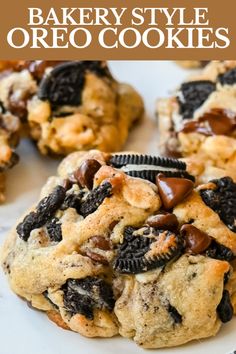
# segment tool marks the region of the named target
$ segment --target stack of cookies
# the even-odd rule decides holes
[[[235,140],[236,116],[235,94],[236,62],[210,62],[203,70],[200,76],[184,83],[172,98],[158,100],[158,116],[162,157],[127,152],[121,153],[107,152],[119,149],[126,138],[130,124],[140,118],[143,111],[142,101],[137,93],[128,86],[119,84],[112,77],[103,62],[67,62],[42,70],[47,73],[38,79],[36,91],[27,98],[26,116],[19,118],[21,126],[25,125],[43,153],[67,154],[75,150],[79,150],[68,155],[59,166],[57,175],[49,178],[42,190],[39,200],[17,223],[8,236],[2,249],[1,262],[13,291],[33,307],[46,312],[47,316],[62,328],[72,330],[88,337],[111,337],[117,335],[132,339],[143,348],[157,348],[170,347],[216,335],[222,325],[232,320],[236,310],[236,180],[235,172],[236,156]],[[16,75],[29,75],[31,63],[24,63],[28,68],[20,71]],[[3,100],[5,114],[14,114],[8,104]],[[88,130],[92,130],[94,139],[90,140]],[[75,65],[82,77],[75,75]],[[83,135],[82,125],[87,126]]]

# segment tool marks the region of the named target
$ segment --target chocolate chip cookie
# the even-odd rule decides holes
[[[129,131],[133,124],[143,116],[143,101],[137,92],[130,85],[118,83],[112,76],[105,62],[97,61],[20,61],[18,62],[7,62],[0,78],[0,98],[7,109],[26,123],[32,139],[36,141],[41,153],[45,154],[66,155],[74,151],[95,148],[105,151],[115,151],[120,149],[126,141]]]
[[[20,135],[20,129],[21,125],[18,117],[5,110],[4,106],[0,103],[0,204],[5,201],[5,175],[7,171],[11,168],[18,162],[19,158],[15,151],[15,147],[16,147],[19,141]]]
[[[160,130],[160,144],[163,155],[189,157],[196,161],[203,162],[206,168],[218,168],[221,170],[235,171],[236,157],[236,101],[235,96],[236,84],[236,61],[213,61],[202,70],[201,74],[182,84],[175,96],[165,99],[160,99],[157,104],[157,113]],[[206,173],[210,175],[211,171]]]
[[[63,160],[58,170],[58,175],[50,178],[42,190],[39,202],[21,218],[6,240],[2,250],[1,261],[13,291],[38,309],[45,311],[50,319],[63,328],[70,329],[88,337],[111,337],[117,334],[134,339],[137,344],[146,348],[156,348],[180,345],[189,341],[215,335],[223,323],[230,321],[234,313],[236,285],[234,267],[236,247],[235,218],[233,204],[236,197],[235,184],[230,177],[212,181],[195,189],[194,177],[187,172],[185,163],[177,160],[138,154],[109,154],[93,150],[89,152],[75,152]]]

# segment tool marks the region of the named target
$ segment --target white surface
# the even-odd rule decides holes
[[[10,291],[4,275],[0,270],[0,354],[93,354],[116,354],[127,353],[131,354],[146,353],[143,349],[138,348],[132,341],[123,338],[101,339],[87,339],[74,332],[62,330],[48,320],[45,314],[29,309],[24,302],[17,297]],[[118,80],[128,82],[134,85],[144,97],[147,114],[146,118],[131,134],[125,149],[156,153],[157,149],[157,131],[154,120],[155,98],[165,96],[181,82],[188,73],[171,62],[147,62],[142,61],[130,62],[117,61],[110,63],[112,71]],[[40,156],[34,146],[29,142],[23,141],[18,150],[22,161],[9,174],[8,183],[7,202],[4,206],[0,206],[0,242],[1,244],[9,228],[13,226],[16,220],[36,199],[41,188],[47,177],[55,173],[58,161]],[[236,318],[230,323],[225,325],[216,337],[202,341],[194,342],[178,348],[152,351],[156,353],[175,354],[207,354],[225,354],[233,352],[236,347],[235,333],[236,327]]]

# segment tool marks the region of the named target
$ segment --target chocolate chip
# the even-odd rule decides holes
[[[223,295],[220,303],[217,308],[217,312],[220,319],[223,323],[225,323],[229,322],[232,318],[234,313],[233,306],[232,306],[229,292],[227,290],[223,290]]]
[[[159,193],[165,209],[169,210],[176,206],[179,203],[185,199],[192,191],[194,187],[194,183],[188,179],[184,178],[181,178],[167,177],[163,174],[159,174],[156,179],[156,183],[158,187],[158,191]]]
[[[94,261],[106,265],[108,264],[108,260],[102,255],[91,250],[87,249],[84,253],[84,255],[88,257]]]
[[[168,213],[168,212],[163,211],[155,215],[149,217],[146,222],[149,226],[159,229],[165,230],[169,230],[173,231],[177,230],[179,224],[177,218],[175,214]]]
[[[94,247],[98,248],[102,250],[111,250],[112,246],[111,242],[110,240],[105,238],[105,237],[97,235],[98,236],[94,236],[89,239],[90,240],[91,240],[94,246]]]
[[[192,225],[188,224],[185,224],[181,227],[180,232],[183,237],[184,237],[186,246],[186,250],[187,252],[191,252],[195,254],[198,254],[204,252],[210,245],[212,241],[211,237],[206,233],[200,230]]]
[[[91,190],[93,187],[93,180],[96,173],[101,167],[101,165],[97,160],[93,159],[88,159],[83,162],[82,163],[80,167],[74,172],[74,177],[77,182],[83,187],[86,187]]]

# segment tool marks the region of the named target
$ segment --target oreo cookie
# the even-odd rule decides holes
[[[211,189],[201,189],[200,192],[201,197],[205,204],[218,214],[220,218],[223,222],[231,231],[236,232],[236,183],[229,177],[225,177],[218,179],[209,181],[215,185],[215,188]]]
[[[236,84],[236,68],[232,68],[234,69],[229,70],[222,74],[220,74],[218,75],[218,79],[221,85],[232,85]]]
[[[85,316],[88,320],[93,320],[94,317],[93,310],[96,309],[112,311],[115,303],[112,288],[110,285],[101,279],[96,277],[87,277],[83,279],[69,279],[66,283],[62,288],[64,292],[64,305],[67,311],[74,315],[78,313]]]
[[[160,173],[162,173],[167,177],[173,177],[186,178],[193,181],[196,179],[186,171],[186,164],[180,160],[149,155],[127,154],[113,154],[108,162],[108,163],[115,168],[119,168],[129,176],[134,177],[145,179],[150,181],[155,184],[156,180],[156,176]]]
[[[179,103],[179,108],[180,106],[179,113],[182,115],[183,119],[189,119],[193,118],[194,112],[206,101],[210,94],[216,90],[216,85],[214,82],[207,80],[199,80],[197,81],[192,81],[184,83],[181,85],[179,94],[177,98]]]
[[[133,274],[142,273],[166,265],[171,260],[180,254],[183,244],[182,239],[177,235],[171,231],[165,230],[159,230],[149,226],[144,226],[143,228],[137,229],[129,226],[124,229],[124,238],[123,243],[119,246],[113,267],[117,272],[127,274]]]
[[[111,76],[107,67],[102,61],[69,61],[57,66],[50,71],[50,73],[43,78],[39,86],[38,97],[42,100],[48,100],[52,106],[59,106],[68,105],[75,106],[81,104],[82,92],[84,87],[85,81],[85,74],[89,71],[95,73],[97,76],[104,77],[102,76],[111,77]]]

